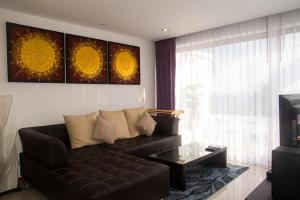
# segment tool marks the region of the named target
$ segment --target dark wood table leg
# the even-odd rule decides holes
[[[174,166],[170,166],[170,181],[171,187],[175,188],[176,189],[184,191],[186,190],[185,177],[185,169],[184,165],[172,165]]]
[[[227,150],[226,150],[213,157],[212,161],[213,159],[215,166],[223,168],[227,167]]]
[[[201,164],[205,166],[216,167],[224,168],[227,167],[227,149],[226,149],[224,150],[223,150],[219,153],[206,160],[202,161]]]

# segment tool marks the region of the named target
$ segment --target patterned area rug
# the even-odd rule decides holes
[[[240,175],[244,172],[250,168],[246,167],[240,166],[228,164],[226,168],[217,168],[203,167],[199,165],[190,166],[186,173],[186,185],[187,191],[182,191],[176,190],[172,188],[170,190],[169,196],[166,197],[165,200],[205,200],[214,193]]]

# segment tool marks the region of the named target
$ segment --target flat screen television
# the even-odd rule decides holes
[[[297,139],[296,141],[297,136],[300,136],[300,94],[293,94],[289,95],[279,95],[279,115],[280,137],[280,145],[283,146],[293,146],[293,147],[297,146]]]

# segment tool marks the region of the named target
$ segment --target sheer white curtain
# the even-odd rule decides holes
[[[280,24],[280,28],[281,42],[281,53],[280,57],[281,63],[280,70],[280,78],[281,82],[280,87],[280,93],[300,93],[300,9],[294,11],[282,14],[280,18],[272,17],[277,19],[272,21],[275,24]]]
[[[14,115],[12,107],[13,101],[13,96],[0,96],[0,193],[13,189],[17,188],[18,170],[18,154],[16,145],[17,131]]]
[[[299,10],[291,12],[258,19],[188,35],[177,38],[176,43],[176,108],[185,110],[180,126],[184,144],[193,141],[198,141],[205,145],[224,145],[228,147],[228,158],[232,160],[263,165],[270,165],[271,150],[279,144],[278,109],[278,94],[286,92],[299,92],[300,68],[299,53],[300,47],[299,27],[295,28],[300,21]]]

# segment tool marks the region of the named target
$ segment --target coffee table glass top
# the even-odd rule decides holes
[[[186,164],[199,158],[202,157],[206,156],[213,153],[214,152],[205,151],[205,146],[203,146],[196,142],[181,146],[177,147],[179,148],[172,149],[167,151],[154,154],[150,155],[150,157],[162,160],[179,164]]]

